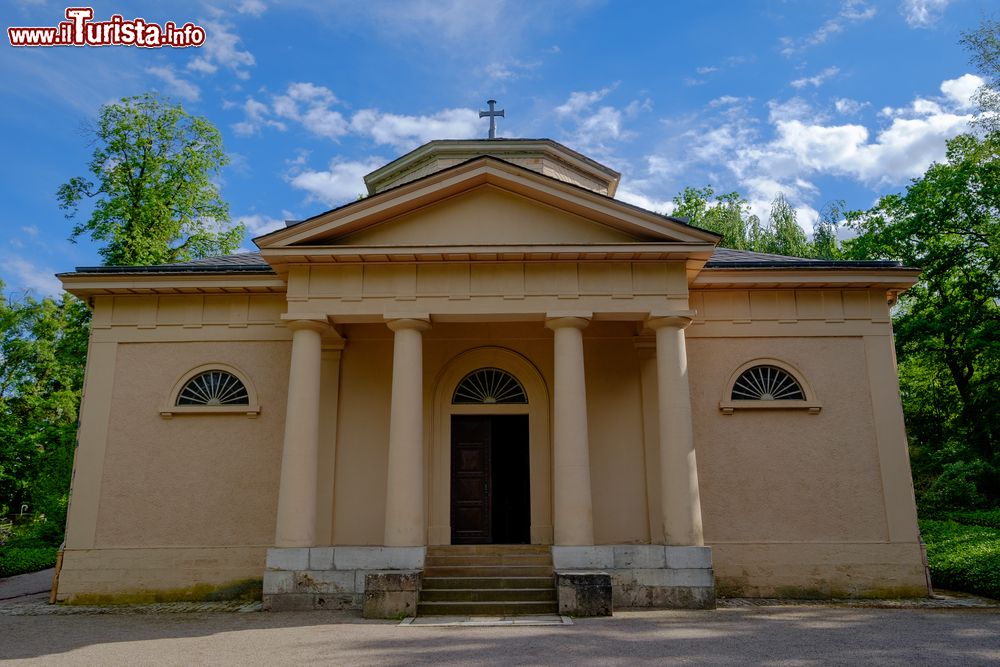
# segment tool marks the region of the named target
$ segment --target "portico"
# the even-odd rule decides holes
[[[602,563],[596,550],[588,419],[586,332],[595,323],[610,323],[633,334],[618,345],[633,356],[638,337],[655,335],[658,395],[656,413],[647,420],[659,424],[656,437],[663,536],[669,546],[702,547],[703,539],[683,332],[693,314],[688,308],[688,274],[703,265],[715,242],[714,235],[655,221],[571,183],[564,185],[490,156],[392,188],[393,200],[412,198],[426,207],[427,192],[445,187],[455,220],[433,231],[449,243],[434,243],[433,235],[417,248],[389,245],[388,237],[438,225],[450,212],[426,209],[408,221],[366,225],[357,219],[308,222],[259,240],[263,256],[289,281],[287,322],[294,332],[275,549],[331,546],[317,540],[319,425],[323,402],[318,360],[325,336],[342,344],[351,354],[351,327],[378,325],[387,327],[392,337],[383,539],[380,554],[405,548],[407,568],[419,569],[421,547],[451,543],[451,396],[460,377],[445,371],[440,378],[426,377],[423,338],[437,327],[488,330],[493,324],[517,324],[550,341],[551,377],[547,383],[531,359],[502,344],[461,349],[445,365],[460,361],[462,372],[472,372],[477,355],[484,368],[495,367],[497,357],[516,381],[531,387],[529,401],[519,410],[530,415],[530,542],[555,546],[556,568],[612,568],[613,562]],[[522,203],[528,195],[539,197],[543,186],[550,201],[558,195],[564,205],[616,208],[616,230],[603,224],[588,233],[605,234],[607,245],[555,243],[558,227],[567,223],[565,213],[545,214],[532,227],[510,232],[511,221],[523,218]],[[462,199],[489,201],[496,218],[467,223]],[[484,248],[454,242],[511,233],[510,243]],[[576,225],[594,226],[575,213]],[[376,560],[370,569],[385,569],[384,560]]]

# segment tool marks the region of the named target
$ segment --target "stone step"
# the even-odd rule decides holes
[[[485,544],[483,545],[448,545],[428,546],[426,553],[427,557],[440,556],[458,556],[519,555],[551,555],[551,545],[501,545]]]
[[[442,577],[552,577],[554,572],[553,567],[548,565],[448,565],[446,566],[425,566],[423,576],[427,578]]]
[[[558,603],[554,601],[535,601],[519,602],[508,601],[504,602],[419,602],[417,613],[421,616],[438,615],[491,616],[553,614],[558,613]]]
[[[552,576],[542,577],[426,577],[422,578],[422,590],[449,589],[457,588],[462,589],[499,589],[503,588],[522,589],[554,587],[554,580]]]
[[[526,553],[478,554],[449,554],[445,555],[428,554],[425,559],[425,567],[436,566],[448,566],[459,565],[474,566],[519,565],[543,565],[552,566],[552,558],[550,553]]]
[[[556,592],[554,587],[548,588],[528,588],[524,589],[512,588],[486,589],[423,589],[420,594],[420,602],[528,602],[532,601],[547,602],[556,602]]]

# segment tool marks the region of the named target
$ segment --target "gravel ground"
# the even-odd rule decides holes
[[[864,600],[813,602],[753,599],[722,599],[716,611],[618,611],[613,618],[578,619],[571,625],[480,627],[450,627],[367,620],[348,612],[265,613],[258,603],[179,603],[94,607],[48,605],[44,572],[0,581],[0,660],[7,664],[46,665],[276,665],[314,663],[354,665],[517,665],[752,664],[795,667],[806,665],[1000,665],[1000,602],[946,591],[929,600]]]
[[[313,663],[363,665],[575,665],[691,664],[842,665],[995,665],[1000,663],[1000,611],[993,609],[875,609],[817,605],[727,608],[712,611],[625,611],[604,619],[577,619],[573,625],[536,627],[452,627],[402,626],[392,621],[368,621],[344,612],[259,613],[89,614],[0,617],[0,659],[15,664],[103,665],[116,664],[169,665],[272,665]]]

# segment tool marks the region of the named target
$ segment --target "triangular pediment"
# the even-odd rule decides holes
[[[330,241],[339,245],[364,245],[378,246],[431,244],[436,245],[475,245],[590,243],[625,243],[653,240],[618,230],[607,225],[593,222],[583,217],[491,185],[483,185],[391,220]]]
[[[643,243],[670,243],[715,244],[719,238],[712,233],[529,170],[489,156],[484,156],[352,203],[254,240],[264,250],[309,246],[357,246],[524,245],[547,244],[589,245]]]

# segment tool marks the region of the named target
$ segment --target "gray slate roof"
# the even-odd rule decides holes
[[[137,273],[178,274],[205,273],[241,273],[274,274],[272,270],[257,251],[206,258],[185,262],[152,266],[115,266],[77,267],[76,272],[84,274],[133,274]],[[723,248],[716,248],[705,268],[834,268],[899,268],[901,263],[893,261],[841,261],[801,258]]]

